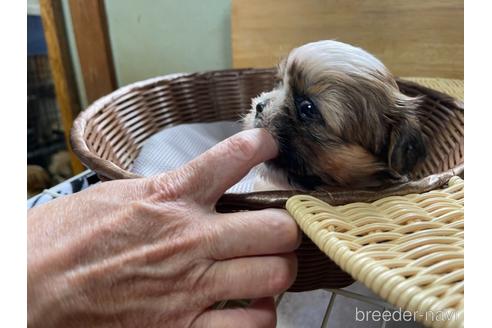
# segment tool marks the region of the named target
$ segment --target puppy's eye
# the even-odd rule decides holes
[[[299,119],[303,120],[314,119],[319,118],[319,113],[316,107],[312,101],[308,98],[304,97],[296,97],[295,102]]]

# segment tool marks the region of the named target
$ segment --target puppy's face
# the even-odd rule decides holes
[[[418,99],[407,97],[400,92],[391,74],[381,62],[362,49],[334,41],[319,41],[294,49],[279,66],[277,86],[271,91],[263,94],[253,100],[251,112],[244,119],[245,128],[261,127],[267,129],[276,139],[279,145],[279,156],[266,163],[268,167],[285,173],[292,185],[306,189],[313,189],[324,186],[363,187],[382,185],[396,179],[400,179],[425,157],[425,148],[415,111],[418,106]]]

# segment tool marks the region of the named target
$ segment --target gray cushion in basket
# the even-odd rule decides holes
[[[178,168],[207,150],[219,142],[240,131],[242,126],[236,122],[220,121],[222,122],[185,124],[165,129],[155,134],[145,141],[131,169],[132,172],[144,176],[150,176]],[[254,169],[238,183],[228,190],[228,192],[244,193],[252,191],[253,183],[257,171]]]

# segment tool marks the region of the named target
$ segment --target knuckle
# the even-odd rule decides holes
[[[186,229],[190,224],[189,216],[180,204],[176,202],[168,202],[162,203],[151,200],[140,200],[136,201],[132,201],[122,207],[126,214],[121,217],[120,225],[130,227],[134,234],[140,233],[149,237],[154,236],[158,236],[164,233],[177,233],[177,231],[186,231],[188,233],[190,229]]]
[[[135,215],[142,215],[149,214],[153,210],[151,206],[147,202],[143,201],[131,201],[128,205],[131,213]]]
[[[149,217],[152,215],[150,215],[152,211],[148,203],[147,203],[143,201],[131,201],[125,207],[127,215],[121,217],[124,219],[132,223],[136,221],[138,219],[139,222],[144,222],[142,221]]]
[[[165,218],[166,213],[165,208],[154,203],[146,200],[140,200],[136,201],[132,201],[128,204],[129,212],[132,217],[141,221],[153,220],[157,218],[161,221]]]
[[[158,218],[160,218],[159,211],[155,206],[147,202],[143,201],[130,201],[125,207],[126,215],[121,216],[121,217],[116,223],[119,230],[126,229],[128,234],[135,235],[147,235],[149,228],[151,229],[159,224]]]

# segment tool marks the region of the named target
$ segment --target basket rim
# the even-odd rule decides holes
[[[171,81],[183,77],[206,77],[210,78],[215,75],[234,74],[240,76],[250,73],[273,72],[276,68],[243,68],[237,69],[214,70],[188,73],[174,73],[155,77],[131,83],[117,89],[109,94],[98,99],[84,110],[80,112],[74,122],[71,130],[70,139],[73,151],[88,168],[95,171],[102,179],[129,179],[142,178],[142,176],[123,169],[109,160],[104,159],[91,152],[84,137],[88,122],[92,118],[114,101],[130,92],[151,87],[166,81]],[[263,208],[272,206],[279,207],[280,203],[285,204],[284,197],[293,193],[304,193],[300,191],[273,191],[271,192],[256,192],[237,195],[245,195],[247,199],[253,199],[255,209],[259,206]],[[402,78],[396,78],[398,83],[417,89],[426,94],[436,97],[464,112],[464,102],[449,95],[436,90]],[[445,183],[454,175],[462,175],[464,171],[464,164],[460,164],[447,171],[435,174],[413,181],[421,185],[425,181],[432,184],[433,188],[439,187]],[[374,193],[369,197],[364,197],[360,195],[367,195],[367,191],[352,191],[351,195],[359,195],[353,199],[372,199]],[[341,192],[324,192],[325,197],[317,196],[327,200],[337,199],[336,195]],[[267,199],[272,197],[276,200],[273,203]],[[406,188],[411,191],[415,186]],[[234,195],[234,204],[238,199]],[[382,194],[380,190],[376,193]],[[401,192],[400,188],[396,188]]]
[[[249,73],[269,72],[274,71],[274,68],[261,68],[257,69],[245,68],[235,69],[214,70],[199,72],[186,72],[174,73],[150,78],[128,84],[117,89],[107,95],[96,100],[85,109],[80,112],[73,123],[70,134],[70,141],[73,151],[85,166],[111,180],[116,179],[130,179],[141,178],[143,177],[121,168],[112,162],[98,156],[91,152],[84,137],[88,121],[115,100],[130,92],[150,87],[157,85],[163,82],[175,80],[182,77],[204,77],[210,77],[220,74],[220,75],[229,73],[239,75],[246,75]]]

